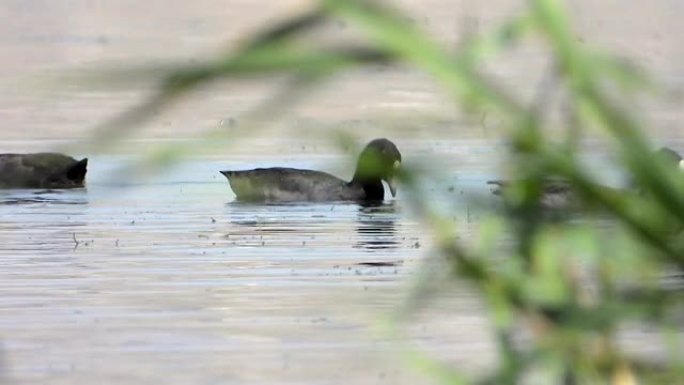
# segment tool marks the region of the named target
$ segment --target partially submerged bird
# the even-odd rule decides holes
[[[77,160],[69,156],[57,153],[32,153],[30,154],[0,154],[0,188],[10,189],[15,188],[46,188],[55,189],[83,187],[87,170],[88,158]]]
[[[385,181],[389,186],[392,196],[396,195],[395,175],[401,164],[401,154],[395,145],[386,138],[372,140],[364,149],[359,157],[355,173],[351,181],[347,182],[327,173],[319,171],[277,167],[273,168],[263,168],[241,171],[220,171],[228,180],[237,200],[244,201],[279,202],[348,201],[368,202],[384,200],[385,191],[381,181]]]
[[[578,206],[577,198],[574,193],[571,184],[566,181],[558,180],[550,180],[544,182],[539,198],[539,207],[546,209],[568,209]],[[513,182],[502,180],[492,180],[487,182],[486,184],[496,186],[492,189],[492,193],[496,195],[503,195]]]
[[[678,169],[684,170],[684,160],[680,154],[673,150],[667,147],[663,147],[658,150],[655,154],[669,164],[673,165],[677,165]]]
[[[577,208],[579,205],[579,201],[573,190],[572,184],[567,181],[561,180],[549,180],[544,182],[539,199],[539,206],[544,209],[559,209],[564,210]],[[655,152],[655,156],[661,159],[667,164],[684,171],[684,161],[680,154],[670,148],[664,147]],[[486,183],[495,187],[491,191],[496,195],[501,195],[505,194],[507,189],[509,189],[512,182],[504,180],[491,180]],[[609,187],[603,187],[604,189],[619,192],[623,190],[613,189]],[[637,193],[639,189],[634,186]]]

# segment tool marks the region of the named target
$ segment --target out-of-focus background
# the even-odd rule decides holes
[[[4,1],[0,9],[4,22],[1,27],[3,60],[0,64],[2,139],[63,138],[81,138],[95,124],[140,100],[148,84],[115,90],[79,83],[79,69],[145,64],[168,60],[184,63],[225,52],[270,22],[283,20],[311,6],[315,2],[288,0],[273,2],[245,1],[128,1],[116,2],[77,0],[66,1]],[[679,40],[684,28],[679,21],[684,9],[682,2],[661,0],[631,4],[582,0],[568,3],[573,21],[582,39],[644,67],[666,85],[676,88],[683,84],[684,47]],[[454,109],[431,79],[416,70],[380,69],[354,72],[338,78],[290,114],[291,123],[330,126],[338,122],[355,122],[408,113],[454,116]],[[197,130],[214,126],[247,110],[272,90],[273,81],[215,85],[187,103],[162,114],[147,125],[143,137],[174,138],[193,136]],[[456,48],[466,35],[484,33],[525,9],[525,2],[506,0],[485,3],[473,0],[441,1],[400,1],[394,2],[410,15],[411,21],[428,31],[447,47]],[[507,85],[523,94],[531,94],[548,66],[544,55],[526,45],[489,64],[487,68]],[[643,106],[648,109],[649,129],[678,138],[682,110],[675,105],[650,101]],[[341,23],[330,23],[326,30],[331,35],[355,35],[352,26]],[[480,126],[471,129],[445,130],[455,136],[482,135]],[[66,69],[76,79],[60,82]]]

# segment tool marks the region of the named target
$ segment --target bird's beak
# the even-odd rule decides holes
[[[396,197],[397,186],[396,181],[394,175],[392,175],[387,181],[392,197]],[[400,167],[402,163],[398,160],[394,162],[393,167],[395,173]]]
[[[389,178],[387,181],[392,197],[395,197],[396,195],[397,187],[395,179],[392,177],[393,178]]]
[[[679,169],[684,171],[684,160],[681,160],[679,163]]]

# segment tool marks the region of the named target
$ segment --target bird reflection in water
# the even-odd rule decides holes
[[[369,252],[376,252],[380,257],[380,252],[399,248],[401,243],[397,238],[396,222],[397,214],[393,203],[366,204],[354,207],[356,205],[331,206],[323,211],[319,206],[301,205],[247,205],[229,204],[232,210],[230,223],[234,225],[224,237],[239,245],[286,246],[307,246],[316,239],[322,237],[332,244],[343,242],[347,229],[355,231],[350,246]],[[377,266],[396,266],[397,262],[365,262],[360,265]],[[353,218],[351,223],[346,221]],[[290,234],[284,237],[285,233]],[[352,214],[352,218],[347,217]]]
[[[354,247],[358,248],[362,248],[372,252],[378,250],[394,249],[398,248],[400,243],[397,239],[396,228],[396,210],[393,202],[369,205],[369,204],[359,206],[357,217],[357,221],[356,232],[358,236]],[[375,265],[371,262],[362,264]]]
[[[20,189],[0,191],[0,205],[45,204],[83,205],[88,203],[86,191],[83,187],[83,189],[67,190],[31,189]]]

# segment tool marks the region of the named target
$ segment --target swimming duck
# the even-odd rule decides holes
[[[0,188],[75,188],[84,186],[88,163],[88,158],[77,160],[67,155],[47,152],[30,154],[0,154]]]
[[[366,146],[359,156],[355,173],[351,181],[347,182],[327,173],[319,171],[277,167],[273,168],[262,168],[240,171],[220,171],[228,180],[233,191],[238,201],[287,202],[355,201],[362,202],[380,201],[384,199],[385,192],[382,181],[387,182],[392,196],[396,196],[396,187],[394,177],[401,164],[401,155],[394,143],[387,139],[382,138],[373,140]]]
[[[571,184],[565,181],[559,180],[550,180],[545,182],[540,193],[539,206],[545,209],[569,209],[577,206],[578,202],[572,188]],[[486,184],[496,186],[492,189],[492,193],[496,195],[503,195],[510,186],[512,182],[504,180],[492,180],[487,182]]]
[[[655,154],[669,164],[676,165],[679,169],[684,170],[684,161],[681,155],[675,151],[667,147],[663,147],[658,150]]]
[[[88,158],[77,160],[69,156],[57,153],[31,153],[29,154],[0,154],[0,188],[10,189],[15,188],[51,188],[58,189],[83,187],[87,170]]]
[[[544,209],[570,209],[579,207],[579,201],[573,191],[573,187],[569,182],[562,180],[549,180],[544,183],[540,196],[539,205]],[[684,160],[677,152],[664,146],[655,152],[655,156],[658,157],[668,164],[678,168],[684,171]],[[496,195],[504,195],[506,190],[511,185],[511,181],[501,180],[491,180],[486,183],[494,186],[492,193]],[[612,188],[605,187],[607,190]]]

